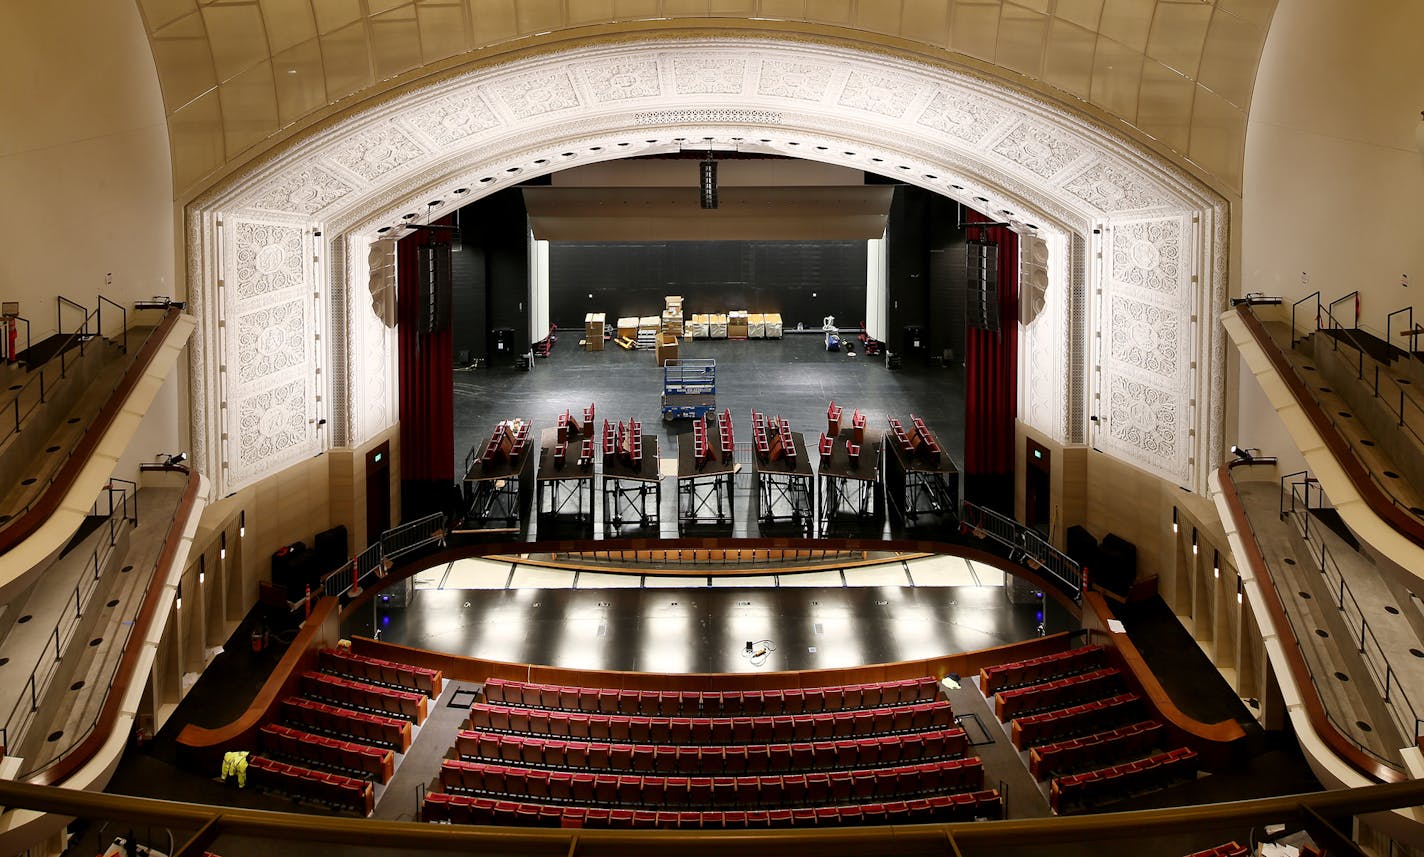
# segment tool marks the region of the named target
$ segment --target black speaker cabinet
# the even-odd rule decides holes
[[[337,568],[347,561],[350,557],[349,550],[349,538],[345,525],[341,525],[317,534],[314,540],[314,546],[318,567],[328,572]]]

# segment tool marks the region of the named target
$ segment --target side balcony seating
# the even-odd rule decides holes
[[[798,742],[950,728],[954,725],[952,710],[947,700],[888,708],[826,712],[814,714],[724,718],[679,718],[575,713],[480,703],[471,705],[470,728],[479,731],[493,731],[651,744],[740,744]]]
[[[1011,727],[1011,741],[1018,750],[1025,750],[1037,746],[1109,729],[1139,719],[1144,712],[1141,698],[1136,693],[1126,693],[1054,711],[1013,719]]]
[[[351,776],[371,779],[379,783],[387,783],[393,774],[394,754],[391,749],[374,747],[308,732],[276,723],[269,723],[262,727],[259,734],[262,749],[270,756],[280,756],[329,769],[336,769]]]
[[[443,761],[440,774],[441,790],[501,799],[622,808],[682,809],[757,808],[835,805],[874,799],[901,799],[981,790],[984,778],[982,761],[975,757],[915,765],[829,773],[728,777],[693,777],[652,775],[583,774],[455,760]]]
[[[432,700],[439,697],[443,684],[443,676],[440,670],[429,669],[358,655],[342,649],[328,649],[320,651],[319,666],[323,672],[354,678],[364,682],[422,693]]]
[[[1068,651],[1012,663],[985,667],[980,669],[980,688],[986,697],[1005,689],[1039,683],[1098,668],[1105,664],[1105,649],[1101,646],[1085,646]]]
[[[1050,782],[1049,795],[1050,806],[1056,812],[1064,813],[1080,808],[1093,806],[1129,795],[1161,787],[1195,776],[1197,769],[1197,754],[1189,748],[1182,747],[1132,762],[1056,778]]]
[[[313,671],[303,673],[301,685],[303,695],[330,701],[344,706],[409,720],[418,725],[424,720],[427,710],[427,699],[424,694],[395,690]]]
[[[1065,707],[1071,704],[1109,696],[1123,688],[1122,676],[1117,668],[1105,668],[1033,685],[1000,691],[995,698],[995,714],[1003,722],[1028,713]]]
[[[486,702],[506,705],[594,713],[651,716],[752,716],[794,714],[906,705],[939,699],[938,683],[932,676],[904,680],[837,686],[760,690],[696,691],[642,691],[539,684],[493,678],[487,680],[483,691]]]
[[[1099,766],[1102,762],[1144,754],[1160,744],[1165,734],[1165,727],[1158,721],[1144,721],[1116,729],[1032,748],[1029,752],[1029,769],[1036,780],[1044,780],[1063,773]]]
[[[300,697],[289,697],[283,700],[281,710],[282,718],[289,723],[299,725],[305,728],[393,749],[397,752],[405,752],[411,744],[411,725],[409,721],[344,708]]]
[[[1002,799],[995,789],[891,802],[774,810],[698,811],[654,811],[554,806],[433,792],[427,795],[421,811],[426,821],[463,824],[536,826],[578,828],[654,828],[688,830],[751,829],[779,827],[837,827],[870,824],[894,824],[969,821],[978,818],[1002,818]]]
[[[866,768],[962,757],[968,750],[968,739],[963,729],[952,728],[905,735],[867,736],[849,739],[761,745],[640,745],[463,730],[456,735],[456,754],[468,760],[577,770],[606,770],[715,775]]]
[[[284,793],[297,799],[313,801],[335,808],[354,812],[363,817],[373,812],[374,788],[370,782],[335,774],[324,773],[299,766],[286,764],[261,756],[253,756],[248,759],[247,777],[255,788]]]

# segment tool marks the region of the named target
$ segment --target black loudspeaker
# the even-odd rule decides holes
[[[453,284],[451,247],[447,242],[418,247],[417,274],[419,301],[417,325],[420,331],[429,333],[443,331],[448,327]]]
[[[967,244],[966,323],[969,328],[993,331],[999,331],[997,285],[997,266],[998,246],[995,242],[984,240],[970,240]]]
[[[1137,565],[1137,552],[1134,544],[1109,532],[1103,539],[1099,549],[1101,559],[1095,579],[1105,588],[1117,594],[1125,596],[1136,579]]]
[[[278,549],[272,556],[272,582],[276,585],[285,587],[290,590],[301,581],[303,564],[308,550],[304,542],[299,541]]]
[[[324,572],[328,572],[342,565],[349,557],[349,539],[347,530],[343,524],[317,534],[314,540],[314,548],[317,564]]]
[[[1082,525],[1074,525],[1066,530],[1066,542],[1065,546],[1067,555],[1081,565],[1089,567],[1090,571],[1097,566],[1098,548],[1098,542],[1095,536]]]

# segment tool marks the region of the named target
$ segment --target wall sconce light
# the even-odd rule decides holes
[[[1198,543],[1198,531],[1193,527],[1191,544],[1193,557],[1194,556],[1198,555],[1199,550]]]
[[[245,537],[245,510],[240,511],[239,524],[239,538],[241,539]]]
[[[175,605],[177,610],[182,610],[182,595],[181,582],[177,585],[176,592],[176,596]]]
[[[224,531],[220,533],[220,559],[225,561],[226,555],[226,533]]]
[[[173,467],[181,464],[188,459],[188,455],[186,452],[181,452],[164,457],[163,464],[166,467]]]
[[[1214,549],[1213,556],[1213,569],[1214,579],[1219,580],[1220,576],[1220,571],[1219,552]]]
[[[1172,510],[1172,529],[1174,534],[1179,533],[1178,509],[1174,506]]]
[[[1239,576],[1236,581],[1236,598],[1238,605],[1243,604],[1243,587],[1241,578]]]
[[[205,556],[199,554],[199,582],[201,586],[205,583]]]

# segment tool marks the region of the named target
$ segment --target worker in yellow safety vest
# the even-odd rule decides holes
[[[247,751],[229,751],[224,754],[222,765],[222,780],[227,783],[232,777],[236,777],[238,788],[245,788],[246,773],[248,765],[247,759],[249,754]]]

